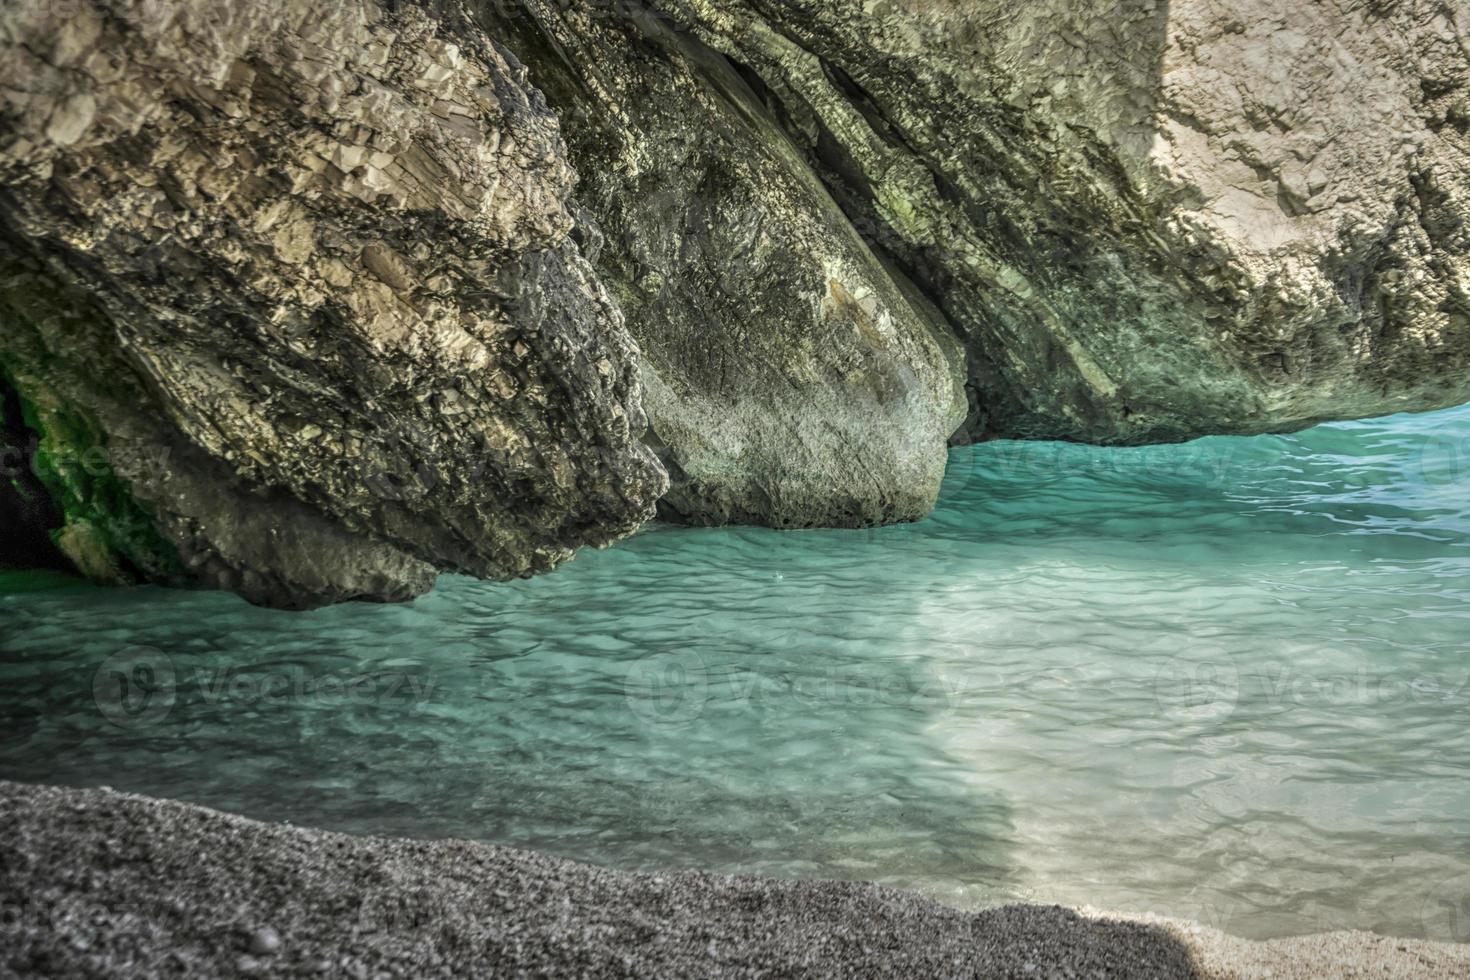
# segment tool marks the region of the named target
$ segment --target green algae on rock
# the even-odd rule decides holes
[[[10,533],[46,534],[62,564],[101,584],[134,584],[148,581],[181,584],[187,580],[175,546],[158,534],[152,515],[138,503],[112,464],[122,454],[109,445],[104,431],[84,406],[94,401],[85,395],[64,395],[33,372],[54,361],[38,342],[41,321],[50,325],[69,322],[61,308],[66,292],[27,273],[22,262],[11,261],[0,274],[0,314],[6,327],[0,338],[0,354],[13,365],[9,371],[0,366],[8,407],[5,462],[17,515],[27,525]],[[48,556],[43,550],[30,567],[45,567]],[[84,333],[71,334],[72,342],[84,342]],[[151,460],[152,467],[164,466],[165,458]],[[92,350],[88,356],[106,358],[105,354]],[[88,379],[80,386],[86,390],[95,384]]]
[[[37,452],[38,437],[25,424],[23,407],[18,394],[0,372],[0,568],[61,571],[71,564],[58,549],[51,535],[65,523],[65,517],[36,471],[32,462]]]

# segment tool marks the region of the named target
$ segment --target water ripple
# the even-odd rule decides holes
[[[0,777],[124,788],[350,832],[484,838],[624,867],[705,867],[793,876],[853,877],[924,889],[949,902],[1054,901],[1157,911],[1256,936],[1353,927],[1463,941],[1470,880],[1470,410],[1323,427],[1299,435],[1122,450],[1004,442],[954,453],[942,508],[922,524],[849,533],[650,528],[612,550],[587,554],[555,575],[500,586],[446,577],[433,595],[407,607],[350,606],[297,615],[256,610],[229,596],[148,589],[119,593],[12,575],[0,582]]]

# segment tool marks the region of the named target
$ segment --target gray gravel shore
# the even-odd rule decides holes
[[[0,782],[0,975],[38,976],[587,977],[1168,977],[1231,976],[1232,942],[1260,953],[1268,946],[1222,937],[1204,945],[1178,924],[1121,921],[1055,907],[1019,906],[964,913],[904,892],[856,883],[782,881],[709,874],[639,874],[616,872],[513,849],[466,842],[365,838],[262,823],[194,806],[102,790],[78,790]],[[1467,972],[1402,974],[1470,976]]]

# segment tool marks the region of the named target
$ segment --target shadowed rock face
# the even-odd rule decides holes
[[[537,82],[559,106],[581,183],[577,195],[595,214],[606,237],[595,264],[617,297],[644,355],[647,406],[654,435],[674,482],[660,512],[690,522],[849,527],[917,519],[932,509],[943,474],[948,438],[964,419],[962,349],[954,336],[904,279],[886,266],[852,225],[762,99],[759,79],[741,75],[729,61],[655,16],[610,16],[606,7],[531,0],[508,15],[494,4],[477,6],[489,29],[533,62]]]
[[[1025,4],[939,0],[772,2],[764,0],[653,0],[663,30],[714,52],[757,88],[785,138],[800,150],[854,226],[926,293],[967,348],[970,412],[959,439],[1008,436],[1133,443],[1297,428],[1321,420],[1445,406],[1470,399],[1467,217],[1470,213],[1466,33],[1463,9],[1430,0],[1362,4],[1123,0]],[[606,5],[592,5],[603,14],[594,27],[573,24],[577,52],[544,70],[576,72],[585,85],[554,92],[560,111],[599,131],[597,139],[572,139],[573,153],[632,158],[621,121],[587,108],[612,97],[638,125],[634,145],[683,146],[695,106],[717,86],[697,78],[647,105],[627,78],[662,72],[669,45],[626,57]],[[636,223],[649,206],[639,193],[589,199],[603,224]],[[679,185],[688,155],[672,151],[632,167],[647,186]],[[654,330],[641,338],[654,360],[662,344]],[[523,7],[547,21],[539,0]]]
[[[658,0],[652,5],[555,0],[332,4],[95,0],[61,10],[24,0],[0,20],[1,367],[48,459],[104,454],[102,471],[52,466],[44,483],[65,516],[55,541],[71,562],[98,580],[200,582],[278,605],[418,595],[442,568],[494,578],[533,574],[628,532],[654,511],[689,522],[854,526],[921,517],[935,501],[947,441],[1026,436],[1130,444],[1274,429],[1470,401],[1470,72],[1463,10],[1431,0],[1283,5],[1147,0],[1017,5],[983,0]]]
[[[553,117],[512,59],[462,21],[437,21],[411,7],[391,14],[373,4],[100,2],[59,12],[39,1],[5,11],[0,213],[6,245],[0,358],[52,457],[102,449],[104,473],[56,481],[69,518],[57,541],[77,566],[97,579],[197,580],[276,605],[305,605],[348,598],[406,599],[429,588],[439,568],[504,579],[549,570],[582,544],[606,544],[649,518],[667,479],[640,437],[645,429],[630,337],[573,238],[572,178]]]

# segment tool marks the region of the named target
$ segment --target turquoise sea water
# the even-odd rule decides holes
[[[436,593],[407,607],[351,605],[302,615],[257,610],[228,595],[106,590],[15,576],[0,581],[0,777],[137,790],[270,819],[365,833],[503,841],[624,868],[698,867],[792,876],[865,878],[924,890],[948,902],[1056,901],[1186,916],[1250,937],[1349,927],[1470,941],[1470,410],[1315,428],[1298,436],[1208,440],[1136,451],[1004,442],[955,452],[941,508],[923,524],[851,533],[655,528],[546,577],[501,586],[445,577]]]

